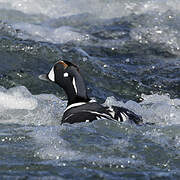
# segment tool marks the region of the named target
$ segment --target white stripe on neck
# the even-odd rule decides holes
[[[77,95],[77,88],[75,78],[73,77],[72,83],[74,87],[75,92]]]

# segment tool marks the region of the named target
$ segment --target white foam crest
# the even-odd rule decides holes
[[[107,97],[107,98],[104,104],[102,105],[106,106],[110,106],[108,107],[115,106],[120,106],[118,107],[123,106],[124,106],[124,103],[120,101],[117,101],[115,97],[111,96],[112,97]]]
[[[113,121],[104,120],[100,121],[95,121],[92,123],[65,124],[61,126],[56,124],[56,126],[39,126],[28,134],[33,138],[37,146],[35,152],[35,156],[44,159],[48,159],[57,160],[60,166],[65,166],[65,163],[62,164],[62,161],[80,161],[89,163],[96,166],[96,165],[101,166],[108,165],[111,167],[115,166],[123,168],[128,167],[145,165],[144,159],[139,153],[134,150],[131,154],[127,153],[129,148],[130,148],[140,141],[139,139],[146,139],[147,145],[145,143],[140,149],[144,148],[145,149],[150,148],[149,143],[157,143],[161,147],[168,147],[172,144],[179,149],[179,145],[178,126],[176,130],[177,132],[172,133],[175,129],[170,126],[155,126],[158,124],[166,125],[164,124],[170,124],[168,119],[168,123],[164,122],[164,119],[159,119],[159,114],[149,114],[148,112],[153,110],[151,105],[160,103],[160,108],[164,104],[179,106],[179,99],[171,99],[166,95],[156,95],[141,95],[144,99],[143,103],[139,104],[133,101],[129,101],[125,103],[118,101],[113,97],[108,97],[104,105],[109,106],[114,105],[118,106],[122,106],[132,110],[137,113],[138,111],[142,115],[144,119],[150,122],[154,121],[154,117],[156,120],[156,125],[152,126],[142,127],[137,126],[133,126],[126,124],[119,124]],[[88,151],[89,147],[91,147],[91,144],[87,144],[82,147],[83,148],[79,147],[83,141],[84,138],[90,138],[90,143],[94,136],[98,137],[94,146],[94,151],[92,152]],[[111,155],[111,157],[107,157],[107,153],[114,152],[115,149],[118,149],[122,156]],[[111,146],[107,146],[106,142],[108,139],[108,137],[111,137]],[[49,100],[49,97],[40,95],[43,100]],[[121,138],[113,136],[118,131]],[[173,124],[177,124],[176,120],[175,122],[170,122]],[[79,145],[73,142],[79,141]],[[113,138],[110,136],[112,131]],[[102,143],[97,143],[98,140]],[[159,113],[162,115],[164,112]],[[177,110],[180,112],[180,109]]]
[[[140,26],[136,28],[135,28],[131,31],[130,35],[133,40],[137,41],[142,44],[146,44],[145,45],[150,43],[153,44],[157,44],[161,45],[161,44],[172,52],[177,51],[179,51],[180,47],[179,37],[179,33],[177,30],[171,29],[172,28],[164,25],[158,26],[153,26],[153,24],[150,25],[147,25],[150,27],[144,27]]]
[[[42,14],[49,17],[53,18],[57,18],[59,17],[73,15],[83,13],[90,13],[98,16],[102,18],[111,18],[118,17],[127,16],[132,13],[138,14],[145,13],[148,11],[157,11],[164,12],[168,10],[180,11],[180,7],[179,2],[178,0],[170,0],[172,1],[166,0],[159,1],[155,0],[144,1],[124,0],[113,0],[109,1],[93,0],[89,0],[83,1],[85,0],[67,0],[69,1],[63,0],[20,0],[0,0],[0,8],[3,8],[17,10],[27,14]]]
[[[30,93],[26,88],[22,86],[23,87],[16,88],[18,87],[8,90],[10,91],[4,92],[5,91],[0,92],[0,104],[1,110],[4,109],[23,109],[32,110],[36,108],[37,107],[37,103],[36,99],[32,98],[33,97],[28,97]]]
[[[142,116],[145,122],[150,122],[158,124],[165,125],[180,124],[180,100],[178,99],[172,99],[167,95],[160,95],[156,94],[150,95],[144,95],[143,93],[142,98],[144,99],[141,103],[137,103],[133,101],[128,101],[125,103],[118,101],[113,97],[109,97],[107,98],[105,103],[103,104],[106,106],[113,106],[111,105],[121,106],[131,110],[136,113]]]
[[[161,95],[157,94],[149,95],[142,94],[143,102],[141,104],[156,103],[166,103],[170,105],[180,106],[180,99],[171,99],[169,95],[167,94]]]
[[[174,12],[180,11],[180,9],[179,0],[170,0],[172,1],[166,0],[159,1],[155,0],[148,0],[150,1],[145,1],[140,4],[140,7],[139,5],[136,11],[136,14],[140,14],[149,12],[154,11],[158,11],[159,13],[163,13],[169,10],[171,10],[176,11]]]
[[[26,124],[43,125],[41,124],[49,125],[56,124],[60,124],[62,115],[66,105],[66,102],[61,100],[53,95],[42,94],[40,95],[32,95],[25,87],[21,86],[17,87],[11,88],[7,90],[4,88],[0,88],[0,123],[11,123]]]
[[[136,5],[137,4],[132,2],[132,0],[124,1],[119,1],[113,0],[110,2],[104,2],[100,0],[76,0],[78,1],[70,0],[69,1],[63,0],[12,0],[0,0],[0,7],[4,7],[2,8],[17,10],[27,14],[42,14],[49,17],[53,18],[57,18],[59,17],[73,15],[83,13],[89,13],[100,16],[100,17],[105,18],[109,18],[122,16],[126,15],[131,12]]]
[[[70,41],[81,41],[86,39],[89,37],[85,34],[84,34],[76,32],[76,29],[70,27],[64,26],[57,28],[50,28],[46,26],[37,25],[25,23],[17,23],[19,24],[15,24],[12,26],[16,29],[21,29],[23,33],[19,33],[18,36],[19,38],[26,39],[32,39],[36,41],[46,41],[54,43],[66,43]]]
[[[158,123],[164,125],[180,124],[180,100],[178,99],[172,99],[167,95],[161,95],[156,94],[152,95],[142,95],[142,98],[145,100],[140,104],[142,105],[144,110],[143,113],[145,118],[152,122]]]
[[[0,106],[4,107],[2,108],[15,109],[25,109],[32,110],[37,106],[37,102],[34,99],[30,98],[19,97],[15,97],[11,95],[7,95],[3,93],[0,93],[0,103],[1,101]]]
[[[170,14],[167,19],[163,14],[169,10],[175,14],[178,14],[180,11],[180,6],[177,0],[170,0],[172,1],[165,0],[161,1],[151,0],[147,1],[121,0],[104,1],[98,0],[86,0],[88,1],[80,0],[75,1],[73,0],[65,1],[67,0],[38,0],[40,1],[32,0],[0,0],[0,9],[18,10],[28,15],[32,15],[32,14],[45,16],[47,19],[52,18],[52,20],[57,19],[61,17],[67,17],[73,15],[79,15],[85,13],[92,14],[94,19],[94,17],[106,19],[127,16],[134,14],[140,15],[149,13],[155,16],[149,18],[143,25],[139,24],[139,27],[133,28],[130,34],[132,39],[139,42],[143,44],[156,43],[162,46],[162,44],[171,51],[176,54],[180,50],[179,34],[179,30],[173,27],[168,25],[168,22],[177,18]],[[16,24],[13,24],[13,28],[23,30],[17,33],[19,38],[26,39],[31,39],[37,41],[43,41],[55,43],[65,43],[69,41],[78,41],[89,40],[89,35],[78,32],[76,29],[68,27],[63,26],[58,28],[54,28],[48,27],[48,23],[44,24],[37,24],[35,20],[35,24],[31,21],[32,25],[25,22],[20,17],[19,23],[16,16],[15,19]],[[99,41],[99,45],[108,46],[119,46],[124,44],[124,41],[120,40],[122,41],[116,40]],[[93,17],[89,16],[90,20]],[[165,19],[161,19],[163,16]],[[78,22],[78,18],[76,21]]]

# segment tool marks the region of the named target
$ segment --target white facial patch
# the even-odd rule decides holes
[[[55,82],[55,78],[54,67],[53,67],[50,72],[49,71],[48,77],[51,81]]]
[[[69,75],[66,71],[64,74],[64,77],[68,77]]]
[[[72,81],[75,91],[76,95],[77,93],[77,88],[75,78],[73,76],[73,81]]]

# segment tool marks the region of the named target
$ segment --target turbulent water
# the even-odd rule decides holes
[[[91,179],[133,179],[148,179],[170,179],[175,180],[180,178],[180,23],[180,7],[179,0],[85,0],[0,0],[0,136],[0,179]],[[86,82],[89,96],[106,106],[116,105],[125,107],[141,115],[145,122],[152,122],[156,125],[137,126],[130,124],[122,124],[104,119],[90,123],[68,124],[60,125],[62,115],[66,106],[67,100],[63,90],[53,83],[43,82],[38,79],[39,74],[47,73],[55,62],[60,59],[68,60],[78,65]]]

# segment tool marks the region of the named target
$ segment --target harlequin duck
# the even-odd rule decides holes
[[[98,119],[105,118],[111,120],[116,120],[121,122],[128,121],[133,122],[136,124],[142,124],[142,117],[127,109],[123,107],[111,106],[113,107],[105,107],[93,101],[88,97],[85,84],[78,67],[74,64],[70,62],[66,61],[58,61],[52,68],[49,72],[49,73],[44,75],[40,75],[39,78],[43,80],[48,80],[57,84],[62,88],[63,88],[67,95],[68,101],[67,106],[64,112],[61,123],[68,123],[87,122],[91,122]]]

